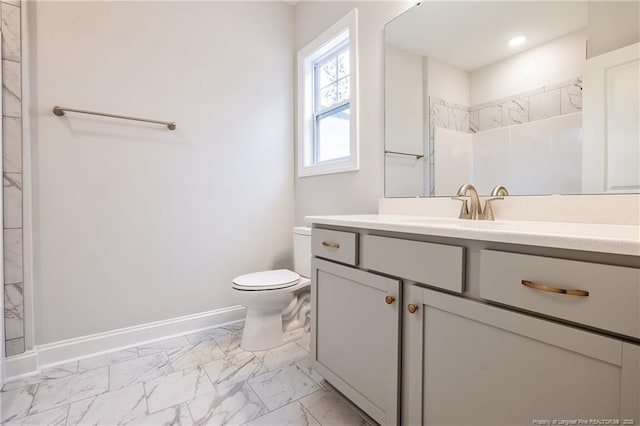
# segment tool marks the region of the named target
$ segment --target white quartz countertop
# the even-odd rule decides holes
[[[527,245],[606,253],[640,256],[640,225],[612,225],[576,223],[517,221],[476,221],[454,218],[419,216],[381,215],[336,215],[334,216],[306,216],[305,221],[310,224],[317,224],[341,226],[407,233]]]

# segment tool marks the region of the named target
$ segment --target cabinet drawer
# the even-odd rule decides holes
[[[481,255],[480,297],[485,299],[590,326],[634,337],[640,339],[640,269],[504,252],[488,250],[482,250]]]
[[[312,254],[315,256],[351,265],[357,265],[357,233],[313,228],[312,233]]]
[[[463,292],[464,248],[455,246],[368,235],[364,235],[361,250],[361,266],[366,269],[384,273],[452,291]]]

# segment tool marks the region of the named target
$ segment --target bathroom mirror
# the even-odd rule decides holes
[[[640,192],[640,143],[639,139],[640,103],[640,11],[637,2],[604,1],[600,2],[563,1],[545,2],[427,1],[413,7],[385,26],[385,197],[452,196],[462,183],[472,182],[481,194],[489,194],[495,185],[505,185],[513,195]]]

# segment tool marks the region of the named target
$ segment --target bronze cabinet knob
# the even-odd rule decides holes
[[[409,304],[407,308],[408,312],[413,314],[414,313],[418,310],[418,305],[413,304]]]
[[[385,302],[390,305],[391,304],[395,301],[395,297],[391,296],[392,295],[387,295],[385,298]]]

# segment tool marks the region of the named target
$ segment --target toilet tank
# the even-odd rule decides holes
[[[310,277],[311,257],[311,228],[307,227],[294,227],[293,230],[294,264],[294,271],[304,277]]]

